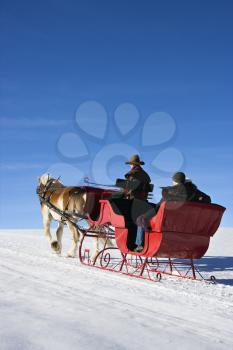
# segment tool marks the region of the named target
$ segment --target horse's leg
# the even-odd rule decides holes
[[[91,262],[95,262],[94,261],[99,252],[99,239],[98,237],[94,237],[93,240],[93,244],[92,249],[91,256],[90,258]]]
[[[50,245],[51,245],[52,241],[52,237],[50,231],[50,227],[52,219],[52,217],[47,207],[43,206],[42,209],[42,214],[44,230],[45,235]]]
[[[106,242],[106,246],[110,248],[114,247],[114,245],[113,241],[109,238],[107,238]]]
[[[68,253],[67,252],[67,257],[71,257],[74,258],[76,256],[77,246],[79,238],[79,231],[74,227],[76,226],[72,225],[69,221],[67,221],[67,225],[72,235],[72,244],[70,249]]]
[[[91,262],[95,262],[94,261],[96,257],[100,251],[99,244],[101,243],[102,246],[106,248],[110,248],[115,246],[110,238],[99,237],[95,237],[97,238],[93,238],[93,244],[91,256],[90,258]]]
[[[53,249],[57,254],[61,254],[62,246],[62,235],[63,233],[64,223],[60,222],[58,222],[58,227],[56,232],[57,240],[58,241],[53,241],[51,244],[51,245]]]
[[[64,223],[60,222],[59,223],[58,228],[56,232],[57,239],[60,249],[60,254],[62,250],[62,238],[64,226]]]

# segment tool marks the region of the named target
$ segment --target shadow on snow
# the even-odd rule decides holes
[[[233,271],[233,257],[219,256],[206,256],[197,261],[196,259],[196,264],[201,272],[213,273],[218,272],[228,272]],[[232,279],[226,278],[218,278],[218,276],[216,276],[217,282],[220,284],[229,285],[233,285],[233,277]]]

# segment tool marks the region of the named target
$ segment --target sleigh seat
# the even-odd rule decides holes
[[[120,207],[119,203],[113,203],[107,200],[100,200],[100,213],[97,221],[93,221],[99,225],[108,223],[115,227],[115,235],[116,243],[121,252],[148,257],[191,259],[201,258],[206,252],[209,246],[210,239],[216,232],[220,224],[225,208],[216,204],[202,204],[194,202],[163,202],[160,207],[157,213],[150,221],[151,230],[145,232],[145,240],[143,252],[138,253],[134,252],[132,246],[132,239],[129,239],[130,234],[135,240],[136,227],[135,218],[130,217],[131,207],[130,201],[124,202]],[[143,209],[145,210],[152,207],[147,203]]]

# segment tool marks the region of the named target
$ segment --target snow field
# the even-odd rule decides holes
[[[233,347],[233,229],[220,229],[212,240],[206,256],[200,260],[200,269],[207,275],[215,275],[219,282],[215,285],[173,278],[163,278],[161,282],[153,283],[81,265],[77,259],[65,259],[71,240],[69,232],[65,229],[63,255],[58,257],[51,252],[42,230],[0,230],[0,315],[0,350],[47,350],[54,349],[58,350],[127,349],[202,349],[229,349]]]

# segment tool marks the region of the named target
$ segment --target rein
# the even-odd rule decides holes
[[[77,227],[76,223],[72,221],[71,216],[65,213],[58,208],[52,204],[50,203],[49,199],[39,196],[41,202],[46,204],[47,206],[58,214],[64,219],[67,220]],[[87,219],[87,216],[79,214],[74,214],[80,219]]]
[[[92,182],[90,182],[88,178],[84,178],[84,183],[88,185],[92,185],[104,187],[116,188],[120,188],[119,187],[115,185],[103,184]]]

